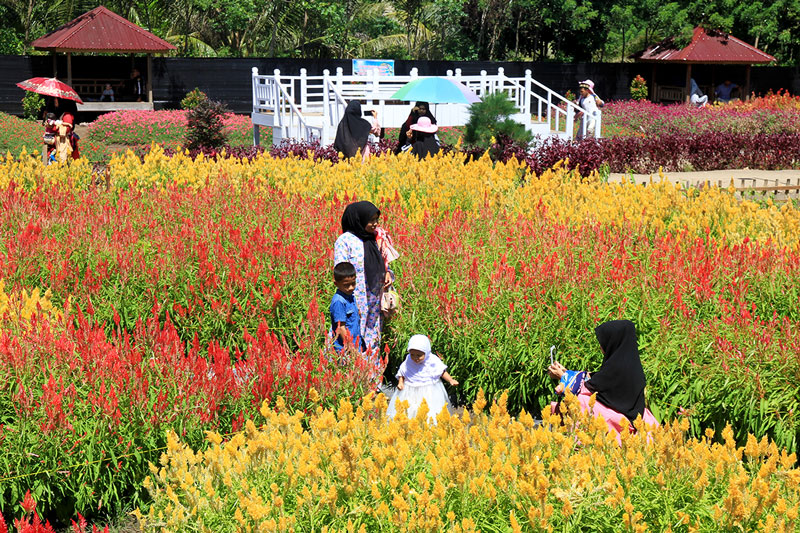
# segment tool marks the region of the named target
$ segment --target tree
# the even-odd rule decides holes
[[[470,105],[470,117],[465,127],[465,141],[468,145],[488,149],[492,144],[492,139],[498,140],[504,138],[519,143],[528,143],[532,137],[523,124],[516,121],[510,117],[519,111],[505,92],[497,92],[485,96],[482,101]]]
[[[632,0],[621,0],[620,2],[616,2],[611,7],[607,15],[603,17],[605,26],[610,30],[609,35],[609,40],[614,37],[618,36],[620,45],[620,61],[624,62],[626,58],[626,46],[634,35],[638,33],[639,29],[637,19],[634,14],[634,5]]]

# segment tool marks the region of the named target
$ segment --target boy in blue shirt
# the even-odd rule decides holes
[[[360,314],[353,295],[356,284],[356,269],[350,262],[340,262],[333,268],[334,283],[337,289],[330,304],[329,309],[331,316],[331,332],[334,339],[334,347],[337,352],[341,352],[347,347],[354,347],[361,351],[365,348],[360,329]]]

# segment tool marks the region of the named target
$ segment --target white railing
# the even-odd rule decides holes
[[[257,68],[253,68],[253,113],[267,113],[273,116],[273,134],[275,138],[275,129],[279,129],[278,134],[279,139],[294,138],[309,141],[322,138],[322,127],[309,124],[295,103],[294,83],[285,86],[281,81],[280,71],[276,69],[273,76],[259,76]],[[258,133],[254,128],[254,144],[259,144]]]
[[[271,114],[273,127],[281,128],[280,137],[295,135],[307,140],[318,137],[324,145],[331,142],[348,100],[360,100],[364,109],[376,109],[383,127],[400,127],[409,114],[410,103],[392,100],[390,96],[407,83],[419,77],[416,67],[405,76],[364,76],[345,75],[342,68],[337,68],[335,73],[325,70],[321,76],[309,76],[304,68],[298,76],[286,76],[275,70],[272,75],[262,76],[253,67],[253,118],[255,127],[258,113]],[[462,83],[480,97],[501,91],[509,95],[519,112],[514,118],[527,122],[526,127],[532,128],[535,123],[545,125],[549,135],[555,134],[572,139],[575,132],[575,121],[583,110],[578,106],[534,79],[530,70],[526,70],[524,77],[508,78],[500,67],[497,74],[491,75],[484,71],[477,75],[463,75],[460,69],[448,70],[446,75]],[[457,126],[465,124],[469,116],[468,106],[464,104],[440,104],[433,109],[439,126]],[[601,114],[595,118],[595,136],[600,137]],[[578,136],[586,136],[586,124],[579,127]],[[257,136],[254,126],[254,142]]]

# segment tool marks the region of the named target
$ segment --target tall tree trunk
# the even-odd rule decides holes
[[[486,6],[488,7],[484,10],[481,16],[481,21],[478,42],[478,49],[479,55],[483,48],[484,36],[485,36],[487,21],[487,12],[490,6]]]
[[[25,24],[25,39],[24,41],[27,46],[30,41],[30,35],[32,20],[32,16],[35,0],[29,0],[27,10]]]
[[[626,37],[626,33],[624,25],[621,31],[622,46],[621,53],[621,62],[625,62],[625,56],[626,40],[625,35]]]

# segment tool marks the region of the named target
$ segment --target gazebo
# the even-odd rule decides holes
[[[774,57],[731,35],[723,32],[696,27],[690,43],[682,48],[677,45],[674,36],[631,56],[639,63],[652,63],[651,101],[689,101],[693,65],[712,65],[710,84],[702,85],[707,93],[712,94],[717,82],[725,80],[715,79],[716,69],[712,66],[721,65],[736,65],[745,66],[745,80],[742,86],[744,96],[750,94],[750,81],[751,65],[769,63],[775,61]],[[657,66],[660,64],[686,65],[684,86],[674,84],[661,85],[657,83]]]
[[[67,61],[67,83],[75,88],[82,97],[87,93],[99,95],[104,84],[111,81],[98,78],[89,80],[73,80],[72,71],[72,53],[124,53],[128,54],[143,53],[147,55],[147,67],[146,84],[147,102],[88,102],[78,105],[78,111],[108,111],[126,109],[153,110],[152,79],[152,53],[167,53],[177,48],[101,5],[85,13],[50,33],[32,42],[34,49],[53,52],[53,77],[57,75],[56,53],[66,53]]]

